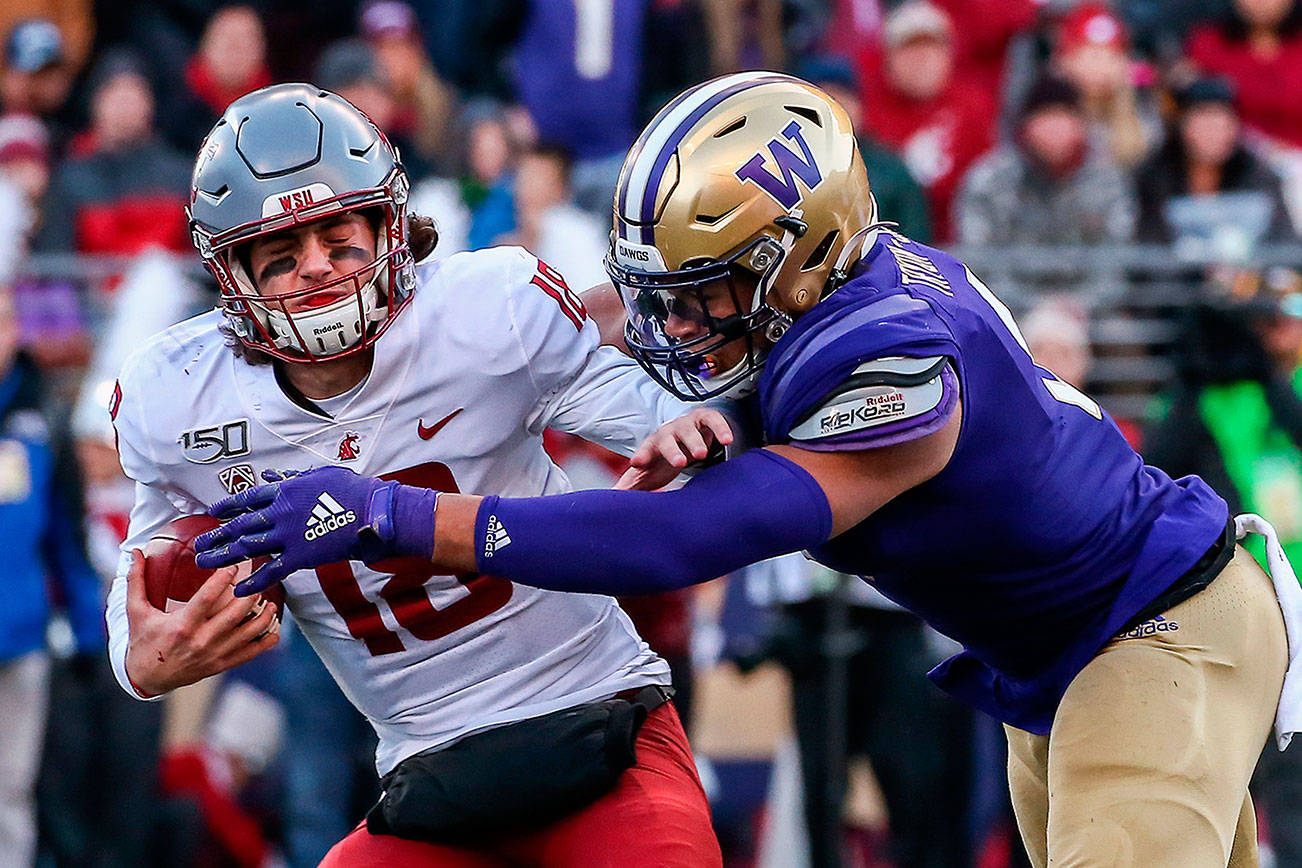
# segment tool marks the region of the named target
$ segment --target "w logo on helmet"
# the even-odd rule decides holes
[[[823,179],[810,148],[803,138],[799,124],[793,119],[782,132],[782,136],[798,146],[801,153],[797,155],[777,138],[770,140],[767,149],[782,176],[776,176],[764,167],[766,154],[762,152],[752,156],[735,174],[740,181],[754,183],[777,201],[785,208],[790,209],[798,203],[801,197],[794,178],[799,178],[809,190],[813,190]]]

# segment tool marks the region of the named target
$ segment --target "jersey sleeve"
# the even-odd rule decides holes
[[[144,392],[138,388],[140,361],[129,360],[113,393],[109,409],[114,425],[120,462],[126,475],[135,482],[135,497],[126,538],[121,545],[117,572],[107,599],[106,616],[109,638],[108,649],[112,669],[121,688],[134,698],[154,700],[162,697],[143,697],[131,683],[126,672],[126,657],[129,640],[126,607],[126,577],[131,564],[131,552],[136,548],[142,548],[158,529],[184,512],[164,490],[162,476],[154,457],[146,421],[148,414],[142,405]]]
[[[109,656],[114,675],[124,691],[137,699],[158,700],[161,696],[146,697],[140,694],[127,676],[126,659],[129,636],[126,606],[127,598],[127,573],[130,567],[132,549],[143,547],[159,528],[182,514],[162,492],[137,482],[135,493],[135,500],[131,514],[128,535],[122,545],[117,573],[108,596],[106,614],[109,637]]]
[[[958,344],[945,320],[925,302],[900,291],[875,298],[831,298],[806,315],[818,318],[807,323],[802,321],[774,351],[759,391],[765,431],[771,443],[786,443],[817,451],[846,451],[880,447],[922,437],[942,428],[959,400],[961,359]],[[832,300],[838,303],[818,310]]]
[[[598,326],[588,315],[580,297],[570,289],[563,276],[545,263],[522,251],[524,275],[514,282],[508,301],[510,318],[537,398],[526,422],[530,431],[537,433],[548,427],[577,435],[625,455],[631,455],[641,441],[659,425],[686,412],[686,406],[656,386],[635,362],[609,346],[601,346]]]
[[[625,456],[631,456],[642,441],[664,423],[687,413],[692,408],[660,387],[631,359],[612,347],[602,346],[587,356],[582,366],[571,379],[542,405],[539,412],[530,421],[531,429],[539,431],[547,427],[574,434]]]

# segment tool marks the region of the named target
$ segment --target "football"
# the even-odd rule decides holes
[[[144,572],[147,598],[153,607],[166,612],[174,611],[184,605],[214,571],[199,568],[195,562],[194,540],[198,536],[218,526],[219,520],[204,514],[192,514],[173,520],[152,537],[142,549],[145,557]],[[284,590],[279,584],[262,593],[264,598],[276,603],[278,608],[277,619],[284,602]],[[254,566],[253,561],[239,564],[237,578],[243,579],[251,573]]]

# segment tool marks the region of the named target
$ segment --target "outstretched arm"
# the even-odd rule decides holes
[[[954,451],[962,415],[956,410],[944,427],[930,435],[888,447],[852,452],[815,452],[784,445],[755,451],[705,471],[679,490],[668,492],[591,491],[537,498],[472,497],[447,495],[439,500],[434,562],[454,570],[472,569],[547,589],[617,594],[655,592],[695,584],[766,558],[813,547],[852,527],[892,499],[938,474]]]
[[[253,593],[295,571],[342,559],[377,560],[399,554],[424,556],[449,573],[482,572],[547,589],[614,594],[668,590],[704,581],[759,560],[813,547],[857,524],[888,501],[940,473],[954,452],[962,420],[957,405],[943,426],[929,435],[888,446],[847,452],[817,452],[783,445],[754,451],[707,470],[676,492],[588,491],[526,499],[443,494],[362,477],[343,468],[327,467],[252,489],[214,505],[212,512],[232,520],[196,540],[199,566],[210,568],[261,555],[275,556],[236,589],[237,596]],[[339,517],[327,531],[306,540],[302,528],[322,502]]]

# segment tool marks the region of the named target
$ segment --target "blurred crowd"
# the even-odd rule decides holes
[[[413,210],[437,219],[440,256],[497,244],[523,244],[582,287],[603,282],[611,197],[624,154],[645,122],[679,90],[715,75],[756,67],[792,71],[831,92],[853,117],[881,215],[914,239],[967,251],[1135,245],[1147,258],[1178,263],[1183,296],[1161,314],[1178,338],[1167,381],[1142,414],[1117,420],[1155,465],[1205,475],[1236,509],[1268,515],[1298,559],[1302,547],[1302,0],[545,0],[266,0],[228,5],[210,0],[10,0],[0,6],[0,259],[0,533],[9,538],[0,607],[0,866],[313,865],[376,798],[370,731],[290,624],[278,651],[165,705],[137,703],[121,694],[106,668],[101,610],[134,493],[118,468],[106,407],[120,360],[147,335],[211,304],[214,290],[197,266],[184,214],[193,159],[206,132],[233,98],[274,82],[307,80],[352,100],[394,141],[413,180]],[[920,675],[943,655],[946,641],[863,586],[797,559],[754,567],[714,591],[627,602],[643,634],[673,665],[685,721],[696,702],[694,671],[782,671],[782,714],[791,714],[797,844],[775,836],[783,764],[766,756],[759,778],[719,757],[701,759],[728,865],[1009,866],[1022,864],[1005,801],[998,729],[945,701]],[[1091,385],[1094,283],[1071,270],[1019,288],[1025,337],[1040,361],[1070,383]],[[1266,758],[1254,786],[1276,866],[1302,866],[1302,759]],[[549,445],[578,485],[610,485],[620,460],[561,437]]]

